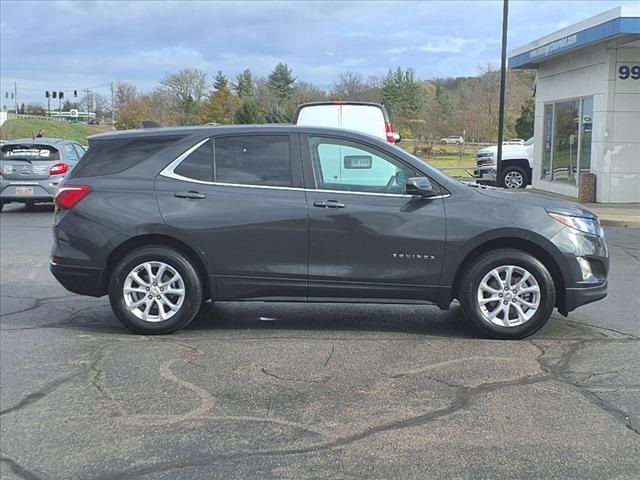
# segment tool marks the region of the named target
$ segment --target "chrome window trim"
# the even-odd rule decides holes
[[[212,138],[206,138],[188,149],[163,169],[159,174],[164,177],[198,184],[214,186],[264,189],[311,192],[373,196],[404,198],[413,198],[418,197],[413,195],[369,192],[358,192],[338,190],[329,190],[313,188],[287,187],[278,186],[260,185],[242,184],[204,181],[183,176],[175,173],[175,169],[194,151]],[[431,197],[424,198],[435,199],[448,198],[450,194]]]

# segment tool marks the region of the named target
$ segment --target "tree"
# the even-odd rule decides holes
[[[414,70],[410,68],[404,71],[399,66],[395,72],[390,69],[383,82],[382,93],[384,103],[396,120],[400,121],[412,118],[421,110],[422,102],[420,83],[416,80]]]
[[[250,100],[245,100],[235,114],[235,123],[240,124],[261,124],[265,123],[265,118],[264,114],[259,105],[256,101]]]
[[[176,74],[167,75],[160,83],[166,92],[173,101],[173,109],[178,115],[178,122],[182,125],[186,125],[192,122],[207,89],[206,78],[206,73],[198,69],[184,69]]]
[[[252,74],[249,69],[245,69],[245,70],[236,76],[236,82],[233,87],[239,98],[244,99],[253,96],[254,92],[254,83]]]
[[[272,73],[268,76],[267,83],[268,88],[273,92],[279,104],[281,104],[290,98],[293,93],[296,79],[292,74],[292,69],[285,63],[282,62],[277,64]]]
[[[240,100],[227,88],[222,88],[212,93],[202,107],[200,115],[200,123],[210,123],[229,124],[234,123],[236,113],[240,106]]]
[[[124,82],[117,82],[114,86],[114,109],[118,112],[128,104],[136,100],[138,94],[136,86],[132,84]]]
[[[68,100],[65,100],[64,104],[62,106],[62,110],[65,111],[69,111],[73,109],[80,110],[81,108],[80,103],[76,102],[72,102]]]
[[[288,123],[292,120],[289,114],[279,105],[273,105],[266,114],[266,123]]]
[[[348,71],[340,74],[338,80],[333,83],[331,90],[331,96],[341,100],[365,100],[367,87],[363,80],[361,75],[350,71]]]
[[[228,79],[223,73],[221,70],[218,70],[214,83],[213,87],[215,91],[224,90],[228,90],[229,88],[229,83]]]
[[[531,96],[521,107],[520,114],[515,123],[515,129],[516,133],[519,138],[527,139],[532,137],[534,132],[535,99]]]

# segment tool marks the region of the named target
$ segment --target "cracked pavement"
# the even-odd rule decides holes
[[[572,312],[567,320],[556,312],[545,328],[525,341],[497,341],[481,338],[465,323],[457,306],[444,313],[434,307],[410,306],[295,304],[221,304],[202,314],[185,330],[171,336],[145,337],[128,333],[111,314],[107,299],[84,298],[64,291],[48,273],[51,209],[45,206],[29,210],[9,204],[0,217],[0,477],[4,479],[302,479],[409,479],[640,478],[640,260],[640,230],[606,229],[612,259],[609,298]]]

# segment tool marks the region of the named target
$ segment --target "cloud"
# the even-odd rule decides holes
[[[200,68],[212,77],[221,69],[230,77],[249,67],[256,76],[266,76],[279,61],[289,63],[298,79],[320,85],[330,85],[342,71],[351,70],[364,76],[381,75],[398,66],[414,68],[419,78],[429,78],[478,74],[478,66],[500,55],[501,2],[463,2],[435,1],[423,2],[345,1],[337,2],[277,1],[245,2],[183,1],[56,1],[40,2],[2,0],[0,4],[0,88],[3,93],[17,81],[20,99],[42,101],[44,90],[84,88],[120,80],[133,82],[143,89],[153,88],[166,75],[184,68]],[[573,23],[611,7],[610,3],[598,1],[582,2],[578,10],[572,2],[512,1],[510,18],[509,49],[554,31],[559,23]]]
[[[466,45],[474,44],[474,40],[468,40],[461,38],[444,37],[428,43],[419,47],[419,50],[424,52],[439,53],[460,53]]]

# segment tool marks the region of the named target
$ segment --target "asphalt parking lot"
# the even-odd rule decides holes
[[[28,479],[364,479],[493,478],[636,479],[640,477],[640,230],[607,228],[612,264],[608,299],[573,312],[567,319],[556,313],[544,329],[528,340],[508,342],[482,339],[465,323],[457,306],[444,313],[433,307],[399,306],[223,304],[200,316],[185,330],[171,336],[146,337],[129,334],[112,315],[106,298],[96,299],[73,295],[58,285],[48,271],[52,208],[8,205],[0,216],[0,374],[0,477]]]

